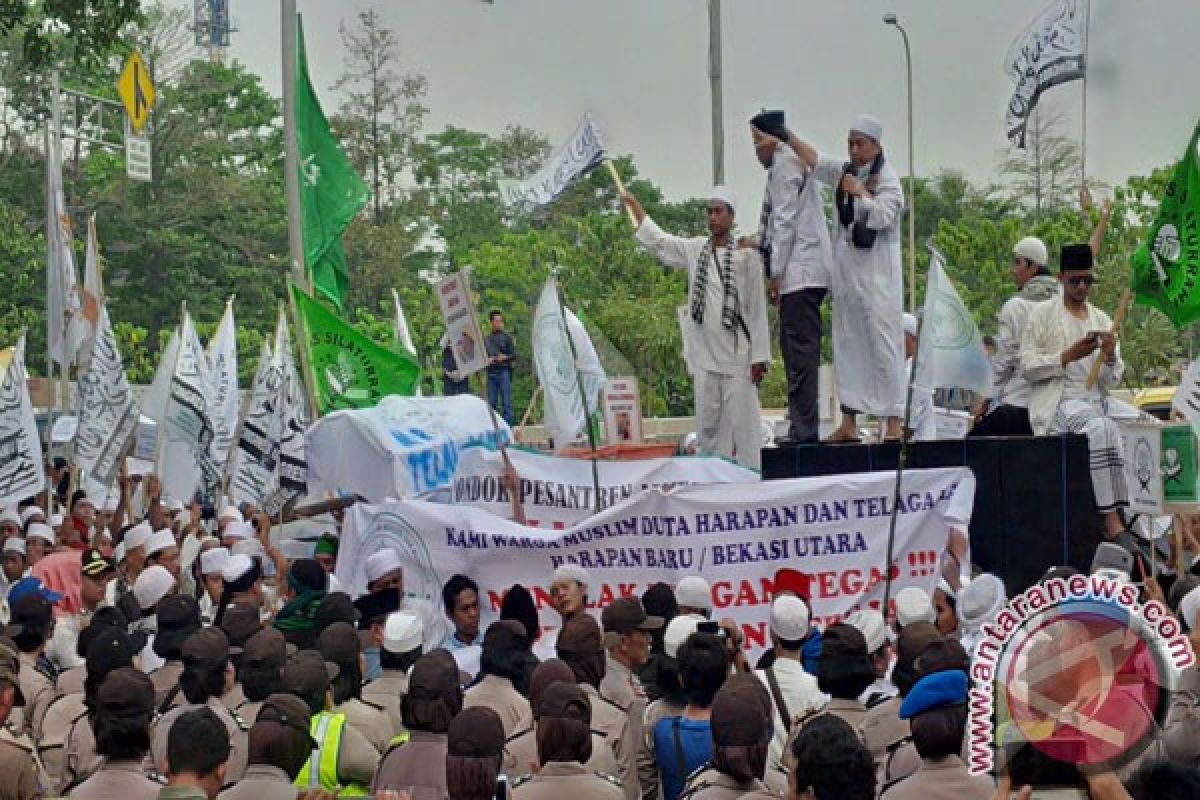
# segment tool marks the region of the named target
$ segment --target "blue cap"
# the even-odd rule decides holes
[[[899,719],[908,720],[924,712],[951,705],[966,703],[969,677],[963,671],[955,669],[932,673],[920,679],[912,688],[902,702],[899,713]]]
[[[30,594],[38,594],[53,604],[63,599],[64,593],[54,591],[46,587],[38,577],[30,576],[19,580],[11,586],[8,595],[8,601],[10,605],[23,596]]]

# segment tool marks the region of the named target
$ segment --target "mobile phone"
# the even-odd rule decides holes
[[[494,800],[509,800],[508,783],[507,775],[501,774],[497,776],[494,798]]]
[[[710,620],[702,621],[697,624],[697,632],[714,635],[721,635],[722,632],[718,622]]]

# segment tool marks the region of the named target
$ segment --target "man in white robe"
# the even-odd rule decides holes
[[[1083,433],[1088,439],[1090,472],[1097,509],[1104,515],[1106,537],[1116,539],[1125,529],[1120,510],[1128,506],[1129,494],[1125,478],[1121,434],[1115,419],[1136,419],[1140,413],[1129,405],[1108,397],[1106,392],[1120,385],[1124,367],[1110,317],[1087,300],[1094,280],[1092,272],[1093,254],[1088,244],[1066,245],[1061,252],[1060,275],[1062,294],[1038,304],[1030,311],[1022,338],[1020,365],[1030,385],[1028,408],[1033,434]],[[1089,373],[1096,359],[1102,360],[1095,387],[1086,386]]]
[[[758,470],[761,465],[762,430],[757,387],[769,368],[770,351],[762,261],[755,248],[739,247],[732,234],[736,206],[732,194],[724,187],[715,187],[707,205],[707,219],[710,237],[679,237],[664,233],[647,214],[636,199],[627,193],[621,197],[637,221],[636,239],[667,267],[689,270],[689,311],[683,324],[690,368],[693,372],[699,454],[734,458],[741,465]]]
[[[847,136],[849,161],[842,162],[822,154],[794,134],[789,134],[788,143],[819,182],[836,188],[832,283],[834,374],[844,417],[827,442],[858,442],[857,415],[863,412],[884,420],[884,440],[900,440],[903,409],[897,402],[905,382],[901,373],[904,359],[902,314],[903,286],[900,228],[905,199],[898,176],[882,155],[882,123],[866,114],[854,119]]]

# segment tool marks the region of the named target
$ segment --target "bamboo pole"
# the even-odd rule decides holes
[[[611,159],[605,159],[605,164],[612,178],[619,195],[622,196],[626,194],[626,189],[622,180]],[[636,230],[639,226],[633,212],[622,199],[621,204],[625,211],[631,223]]]
[[[1121,295],[1117,308],[1112,319],[1112,325],[1111,332],[1115,334],[1119,333],[1133,300],[1132,289],[1126,288]],[[1097,357],[1093,362],[1088,375],[1086,386],[1089,391],[1096,385],[1104,358]]]

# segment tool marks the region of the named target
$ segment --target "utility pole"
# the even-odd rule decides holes
[[[721,0],[708,0],[709,30],[709,69],[712,123],[712,163],[713,185],[724,184],[724,154],[722,75],[721,17]]]
[[[299,180],[299,156],[295,112],[295,89],[297,46],[297,25],[296,0],[281,0],[281,15],[283,98],[286,197],[287,201],[289,254],[291,261],[293,279],[299,286],[307,286],[305,265],[302,224],[302,211]]]

